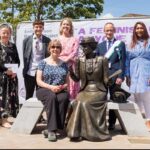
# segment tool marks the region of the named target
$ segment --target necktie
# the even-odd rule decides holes
[[[109,39],[108,44],[108,49],[106,50],[109,50],[111,46],[111,41]]]

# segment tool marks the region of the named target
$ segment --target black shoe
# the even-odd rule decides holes
[[[114,130],[115,128],[115,124],[111,124],[108,126],[108,130]]]
[[[38,122],[39,123],[43,124],[47,124],[47,119],[46,121],[42,115]]]
[[[78,142],[82,141],[82,137],[73,137],[69,139],[71,140],[69,141],[74,142]]]

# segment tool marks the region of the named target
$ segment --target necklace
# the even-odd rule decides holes
[[[97,56],[95,60],[95,58],[89,59],[87,59],[85,64],[86,72],[90,74],[91,74],[95,71],[96,67],[97,59]]]

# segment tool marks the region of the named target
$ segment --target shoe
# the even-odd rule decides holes
[[[2,122],[1,126],[5,128],[9,128],[7,129],[11,128],[11,125],[9,121],[7,119],[9,118],[2,118]]]
[[[43,124],[47,124],[47,120],[45,120],[45,119],[42,115],[41,117],[38,122],[38,123]]]
[[[57,141],[57,138],[55,132],[48,132],[48,141],[55,142]]]
[[[78,142],[82,141],[82,137],[73,137],[69,139],[71,140],[69,141],[74,142]]]
[[[142,117],[145,119],[146,118],[145,113],[142,113]]]
[[[47,137],[48,139],[48,130],[43,130],[42,133],[46,139]]]
[[[108,129],[109,130],[114,130],[115,128],[115,124],[109,124]]]
[[[67,134],[65,130],[63,129],[59,129],[55,132],[56,134],[57,139],[63,139],[63,138],[67,137]]]
[[[2,119],[0,117],[0,125],[2,125]]]
[[[149,132],[150,130],[150,120],[149,120],[145,122],[146,126],[148,129]]]

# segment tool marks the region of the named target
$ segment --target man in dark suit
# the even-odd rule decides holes
[[[125,43],[116,39],[114,36],[115,31],[115,27],[113,23],[109,22],[104,25],[104,31],[106,38],[104,41],[99,44],[98,45],[96,50],[96,54],[99,56],[110,56],[108,57],[109,67],[109,75],[111,75],[116,71],[120,69],[122,70],[122,73],[117,76],[118,77],[113,78],[113,84],[109,87],[110,99],[113,100],[113,94],[115,86],[121,86],[122,83],[124,79],[125,69],[126,52]],[[109,113],[109,125],[108,129],[111,130],[115,129],[116,115],[114,110],[110,110]],[[115,44],[117,46],[112,46]],[[111,54],[111,55],[108,54],[108,52]],[[115,47],[114,49],[112,48]]]
[[[38,65],[38,64],[40,61],[41,60],[48,56],[48,50],[47,52],[48,45],[50,41],[50,39],[42,34],[42,33],[44,29],[44,22],[41,21],[41,20],[37,20],[33,22],[33,28],[34,32],[33,35],[29,36],[28,37],[24,39],[23,44],[23,58],[24,64],[23,73],[24,81],[26,92],[26,100],[32,97],[33,97],[33,95],[35,87],[37,87],[36,80],[36,72]]]

